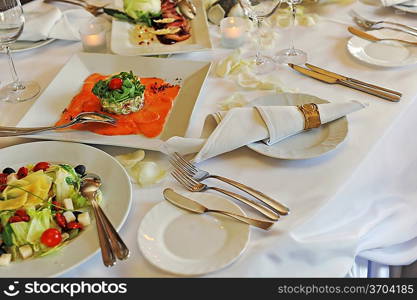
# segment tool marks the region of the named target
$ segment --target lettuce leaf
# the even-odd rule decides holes
[[[21,246],[27,244],[27,236],[29,228],[29,222],[25,222],[21,221],[23,222],[18,222],[10,223],[10,227],[12,228],[13,232],[13,244],[19,246]]]
[[[51,210],[47,208],[45,208],[40,211],[27,213],[30,215],[31,219],[29,223],[30,224],[28,230],[26,238],[26,241],[32,244],[39,242],[39,240],[43,232],[47,229],[51,227],[51,223],[50,221],[52,217]]]

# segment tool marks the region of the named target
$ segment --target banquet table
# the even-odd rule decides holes
[[[389,102],[342,86],[328,85],[301,75],[286,66],[277,66],[275,73],[286,89],[314,95],[331,101],[356,100],[369,103],[369,107],[348,116],[349,132],[346,141],[334,151],[316,158],[304,160],[279,160],[260,155],[245,147],[210,159],[199,164],[204,169],[251,185],[291,207],[290,215],[282,218],[268,232],[252,229],[248,248],[231,266],[205,276],[212,277],[346,277],[389,276],[388,265],[409,265],[417,259],[417,143],[414,137],[417,111],[417,84],[417,65],[398,68],[379,68],[359,62],[346,51],[346,43],[351,36],[346,27],[354,24],[347,12],[352,8],[365,15],[377,19],[386,18],[417,26],[415,15],[399,13],[391,8],[382,8],[359,2],[345,5],[332,4],[320,6],[316,11],[321,17],[314,26],[296,28],[296,46],[307,51],[310,63],[356,78],[400,91],[404,94],[400,103]],[[84,263],[63,274],[64,277],[165,277],[176,276],[164,272],[151,265],[142,255],[137,244],[137,230],[145,214],[156,204],[163,200],[162,191],[166,186],[184,190],[168,175],[162,182],[145,188],[133,184],[133,203],[127,220],[120,232],[132,252],[130,258],[109,269],[103,266],[99,252]],[[72,55],[83,50],[80,42],[58,40],[41,48],[13,54],[18,72],[23,79],[35,79],[44,90]],[[216,77],[213,68],[195,105],[187,136],[199,137],[206,116],[219,110],[218,103],[235,92],[241,92],[249,101],[270,91],[247,91],[239,87],[233,80]],[[231,50],[220,48],[218,28],[210,24],[213,49],[209,51],[172,55],[169,59],[185,59],[215,62],[229,54]],[[18,104],[0,103],[0,126],[15,126],[33,103],[42,100],[42,94],[37,99]],[[6,56],[0,55],[0,84],[10,81]],[[0,148],[33,141],[25,138],[0,138]],[[113,155],[130,152],[135,149],[110,146],[95,146]],[[277,28],[279,49],[287,46],[288,29]],[[168,167],[167,157],[160,153],[146,151],[147,156]]]

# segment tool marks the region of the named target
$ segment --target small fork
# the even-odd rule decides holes
[[[250,206],[272,220],[275,221],[279,219],[279,215],[274,212],[268,208],[264,207],[253,201],[247,198],[240,195],[220,188],[208,186],[206,184],[200,183],[196,181],[184,173],[177,169],[176,169],[170,173],[174,178],[188,190],[192,192],[203,192],[210,189],[222,193],[242,202]]]
[[[366,30],[375,30],[386,29],[403,32],[407,33],[414,36],[417,36],[417,28],[398,23],[387,21],[372,21],[365,18],[361,16],[353,10],[352,9],[349,13],[352,18],[357,25],[365,29]],[[402,29],[390,26],[381,26],[384,24],[393,25],[398,26],[404,28]]]
[[[277,211],[282,215],[286,215],[290,212],[289,208],[261,192],[250,187],[230,179],[217,175],[211,174],[208,172],[198,168],[182,157],[179,153],[175,152],[175,153],[169,156],[170,163],[178,170],[179,170],[186,174],[193,179],[199,182],[208,178],[214,178],[229,184],[243,191],[269,206]]]

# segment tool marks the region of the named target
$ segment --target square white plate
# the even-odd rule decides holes
[[[205,9],[201,0],[192,1],[194,2],[196,9],[196,17],[191,22],[191,37],[187,40],[170,45],[166,45],[156,42],[150,45],[135,45],[130,42],[129,36],[129,32],[134,26],[132,24],[114,19],[112,23],[111,42],[111,49],[114,53],[127,56],[146,55],[156,55],[188,52],[208,50],[212,48],[211,44]],[[123,2],[120,0],[115,0],[116,9],[123,10]]]
[[[109,136],[101,135],[86,131],[71,130],[63,132],[52,131],[25,137],[54,140],[82,142],[84,143],[123,146],[153,150],[158,150],[163,142],[173,136],[184,136],[188,127],[189,120],[202,86],[211,66],[211,62],[204,62],[142,57],[133,58],[106,54],[98,54],[80,53],[73,56],[61,70],[55,78],[18,124],[17,127],[30,127],[49,126],[55,124],[59,119],[63,110],[68,106],[72,99],[80,90],[85,79],[91,74],[97,72],[103,74],[109,74],[131,70],[140,77],[157,77],[162,78],[168,82],[177,82],[181,78],[181,88],[165,124],[163,132],[157,138],[148,138],[142,135],[131,135]]]

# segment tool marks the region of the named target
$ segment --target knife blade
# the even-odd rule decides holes
[[[340,80],[349,81],[369,87],[375,89],[377,89],[400,96],[402,96],[402,93],[392,90],[388,89],[375,85],[365,82],[352,78],[344,76],[316,66],[308,63],[304,64],[312,70],[322,74],[336,78]]]
[[[164,198],[168,201],[174,205],[178,207],[195,213],[202,214],[206,212],[210,212],[222,214],[230,217],[250,225],[258,227],[267,231],[275,222],[251,218],[237,214],[231,212],[213,209],[210,209],[193,200],[179,194],[170,188],[166,188],[163,192]]]
[[[342,80],[322,74],[312,70],[301,67],[297,65],[292,64],[288,64],[290,67],[303,74],[318,80],[331,84],[340,84],[350,88],[358,90],[393,102],[398,102],[401,97],[393,94],[378,90],[373,89],[356,83]]]

